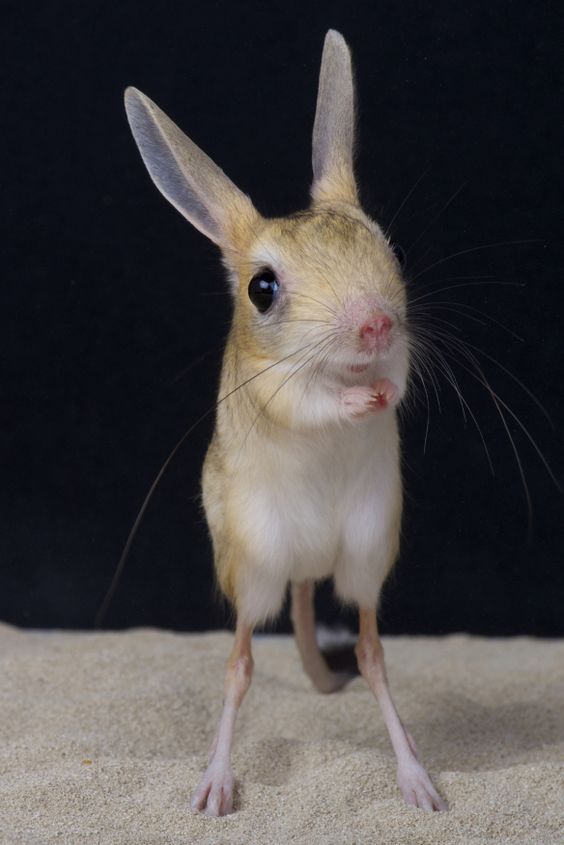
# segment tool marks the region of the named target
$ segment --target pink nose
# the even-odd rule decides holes
[[[392,325],[392,321],[390,317],[382,311],[376,310],[366,322],[364,322],[360,328],[359,333],[362,345],[365,349],[370,350],[383,347],[387,344]]]

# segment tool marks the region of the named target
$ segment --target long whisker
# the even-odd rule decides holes
[[[469,408],[468,404],[463,396],[454,372],[448,363],[437,349],[430,349],[429,351],[433,358],[437,363],[440,372],[453,389],[460,405],[462,417],[465,424],[467,423],[467,418],[466,409]]]
[[[483,286],[498,286],[525,287],[525,283],[515,282],[509,282],[499,281],[471,282],[447,286],[433,290],[429,290],[425,293],[410,300],[412,306],[438,293],[459,288]]]
[[[336,343],[338,339],[338,334],[335,334],[330,343],[326,344],[322,349],[317,351],[320,353],[319,360],[313,365],[311,374],[305,385],[297,404],[300,405],[304,397],[306,392],[311,384],[323,370],[328,360],[332,345]]]
[[[462,183],[450,197],[440,210],[422,230],[417,238],[410,246],[408,252],[412,251],[414,247],[429,230],[433,226],[452,203],[465,187],[467,183]]]
[[[512,436],[501,408],[503,407],[520,428],[534,449],[556,487],[561,491],[561,487],[545,456],[527,428],[513,410],[497,393],[491,386],[474,354],[468,348],[469,344],[439,330],[435,333],[447,346],[446,354],[451,355],[455,361],[488,391],[500,416],[516,459],[528,505],[529,517],[529,525],[532,525],[532,507],[530,494],[523,467],[513,436]],[[449,346],[457,351],[472,365],[471,369],[448,351]]]
[[[343,303],[342,298],[338,295],[336,290],[330,279],[330,273],[327,273],[324,278],[325,281],[329,286],[339,306],[343,309]]]
[[[551,476],[552,472],[546,463],[544,457],[528,432],[517,417],[499,397],[493,389],[486,378],[481,369],[471,357],[470,359],[477,370],[478,375],[469,367],[466,366],[456,359],[458,364],[472,377],[487,390],[495,406],[506,433],[515,458],[523,489],[527,505],[528,525],[528,534],[530,539],[532,528],[532,521],[533,515],[532,500],[524,469],[514,438],[510,431],[509,426],[500,405],[504,406],[523,429],[539,453]],[[464,349],[458,350],[464,355]]]
[[[452,388],[459,401],[463,419],[466,421],[466,411],[470,415],[482,442],[488,463],[493,475],[494,470],[491,456],[482,431],[475,414],[463,394],[453,371],[439,351],[433,344],[425,344],[425,348],[423,357],[425,370],[429,376],[433,372],[428,364],[428,358],[434,361],[439,370],[447,382]],[[417,339],[421,344],[421,334]],[[428,431],[428,426],[426,430],[426,436]]]
[[[495,278],[494,274],[476,274],[458,274],[454,276],[447,277],[419,284],[416,288],[426,290],[433,287],[434,285],[446,282],[461,281],[482,280],[493,279]]]
[[[336,310],[330,307],[327,303],[313,297],[309,295],[304,294],[303,292],[293,291],[292,296],[295,297],[301,297],[313,301],[324,308],[331,313],[332,316],[336,318],[338,317]]]
[[[537,406],[554,430],[556,428],[555,424],[547,410],[535,394],[511,371],[495,358],[467,341],[465,341],[466,346],[469,347],[490,361],[499,368],[517,384],[521,387],[521,388]]]
[[[334,325],[333,321],[313,319],[299,318],[289,319],[277,320],[275,326],[288,324],[304,322],[305,323],[314,323],[320,325]]]
[[[430,303],[423,303],[423,305],[417,305],[411,310],[418,311],[422,313],[428,313],[429,305],[434,309],[448,310],[461,316],[471,318],[464,311],[470,311],[483,317],[485,319],[477,321],[486,326],[486,320],[497,326],[520,342],[524,342],[524,338],[509,328],[503,323],[482,310],[462,302],[446,300],[447,301],[433,301]]]
[[[297,403],[297,406],[301,405],[306,391],[312,382],[317,376],[322,365],[327,361],[329,352],[330,350],[338,339],[338,335],[333,335],[333,337],[329,337],[325,343],[304,363],[304,365],[309,363],[317,357],[319,359],[311,366],[311,373],[305,384],[300,397]],[[291,375],[294,376],[303,367],[300,367]]]
[[[492,475],[495,474],[494,467],[490,452],[488,448],[479,422],[470,405],[462,393],[455,375],[451,367],[449,366],[441,352],[434,346],[430,344],[427,349],[427,354],[435,360],[439,369],[443,376],[452,387],[460,403],[464,420],[466,420],[466,411],[468,412],[477,431],[481,440],[484,450]]]
[[[504,246],[510,246],[534,243],[538,243],[543,240],[536,237],[532,239],[527,239],[508,241],[501,241],[465,249],[449,255],[433,263],[425,268],[413,277],[411,281],[414,281],[431,270],[440,265],[460,256],[487,249],[498,248]]]
[[[427,360],[421,360],[420,365],[424,371],[426,373],[433,388],[439,414],[442,415],[443,411],[440,396],[440,392],[441,390],[439,382],[432,368]]]
[[[392,217],[386,228],[386,234],[389,238],[389,233],[395,221],[406,204],[430,169],[428,166],[419,177],[416,181],[403,200]]]
[[[147,493],[131,529],[107,591],[96,615],[94,624],[97,628],[102,624],[117,587],[125,566],[132,544],[145,513],[155,491],[166,471],[183,444],[192,433],[218,406],[231,397],[239,390],[260,376],[306,349],[311,348],[317,341],[313,341],[281,359],[267,366],[244,381],[219,399],[202,414],[185,432],[169,454],[150,487]]]
[[[488,353],[466,340],[463,340],[464,343],[467,348],[471,349],[491,362],[500,369],[507,375],[524,391],[540,410],[554,430],[556,426],[548,411],[539,399],[527,386],[522,380],[518,378],[515,374],[499,361]],[[442,322],[452,326],[448,321],[441,321],[439,317],[428,315],[427,318],[437,322]],[[462,342],[460,338],[457,339]]]
[[[475,368],[476,372],[468,368],[468,371],[477,381],[481,381],[476,374],[477,372],[482,380],[481,382],[495,398],[511,416],[527,438],[534,449],[556,487],[561,491],[561,485],[552,470],[546,458],[528,429],[512,409],[493,389],[486,378],[475,356],[465,348],[468,344],[459,344],[459,351]],[[459,366],[465,367],[459,360],[458,362]],[[458,339],[452,337],[451,341],[457,341]]]
[[[218,347],[214,347],[201,354],[190,362],[190,364],[166,382],[168,388],[183,378],[204,360],[218,351]]]
[[[308,364],[335,339],[335,334],[321,340],[321,346],[317,347],[311,355],[307,352],[298,359],[291,369],[289,373],[276,388],[267,401],[260,409],[253,421],[245,437],[245,442],[258,420],[264,413],[270,404],[278,394],[283,387],[301,370]]]
[[[430,407],[429,396],[423,375],[421,371],[421,365],[424,363],[419,359],[418,352],[412,349],[412,362],[414,371],[418,378],[423,390],[426,401],[427,412],[423,446],[423,453],[425,454],[427,445],[430,425]]]

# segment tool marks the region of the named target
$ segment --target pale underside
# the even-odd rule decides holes
[[[231,438],[225,445],[225,430],[232,430],[228,405],[220,413],[217,430],[207,455],[203,476],[204,504],[214,544],[216,567],[220,585],[235,602],[239,616],[253,625],[275,615],[280,608],[288,582],[334,576],[338,597],[368,608],[375,605],[384,580],[398,552],[401,511],[401,485],[397,423],[393,408],[349,427],[337,424],[299,432],[261,426],[251,414],[243,431],[239,448],[234,450]]]

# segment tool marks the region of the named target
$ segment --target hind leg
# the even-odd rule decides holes
[[[213,743],[208,767],[191,799],[192,808],[211,816],[222,816],[233,812],[234,775],[231,766],[231,753],[235,723],[239,708],[251,682],[253,663],[251,648],[252,627],[238,621],[236,629],[234,646],[228,662],[225,683],[224,703],[218,731]]]
[[[320,693],[331,693],[339,690],[352,678],[347,672],[331,672],[317,644],[315,627],[314,600],[315,585],[313,581],[306,581],[298,583],[291,582],[291,615],[297,646],[304,670]]]
[[[398,784],[407,803],[429,810],[446,810],[447,806],[433,785],[428,774],[417,758],[415,744],[400,719],[390,693],[387,678],[382,645],[378,636],[375,608],[366,609],[360,608],[359,613],[359,638],[356,649],[359,669],[378,701],[382,714],[396,757],[398,766],[397,773]]]

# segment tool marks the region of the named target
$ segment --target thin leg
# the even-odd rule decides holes
[[[347,672],[331,672],[318,646],[316,638],[314,608],[314,593],[315,587],[313,581],[305,581],[300,583],[291,583],[291,616],[297,645],[303,667],[318,691],[324,693],[330,693],[339,690],[352,678]]]
[[[222,816],[233,812],[233,799],[234,777],[231,765],[231,754],[236,717],[245,694],[250,686],[253,667],[251,648],[252,627],[237,622],[234,645],[227,666],[225,685],[224,703],[218,730],[212,746],[208,767],[191,799],[192,808],[211,816]]]
[[[414,741],[401,722],[390,693],[387,679],[383,649],[377,631],[375,609],[361,609],[359,611],[360,630],[356,650],[359,669],[378,701],[397,761],[397,776],[398,784],[407,803],[429,810],[448,810],[447,805],[435,789],[425,769],[419,762]]]

